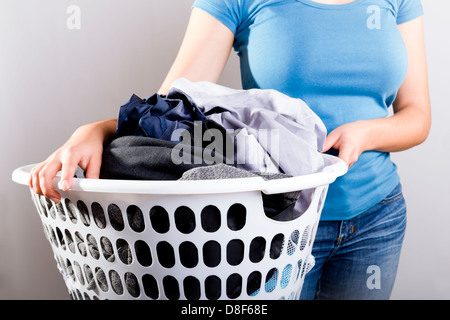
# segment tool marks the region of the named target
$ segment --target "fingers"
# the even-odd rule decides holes
[[[327,137],[324,144],[323,152],[326,152],[332,148],[339,150],[338,157],[341,159],[350,167],[356,162],[359,157],[360,153],[357,148],[354,141],[348,138],[348,136],[343,134],[342,128],[338,128],[332,131]]]
[[[101,164],[103,151],[103,145],[107,137],[112,136],[115,131],[117,121],[106,120],[106,121],[81,126],[77,129],[66,143],[52,154],[48,159],[34,167],[31,173],[29,184],[32,189],[35,193],[43,195],[55,202],[59,202],[61,198],[60,194],[53,188],[53,181],[57,173],[61,170],[61,178],[59,186],[64,192],[72,188],[74,175],[78,165],[85,170],[87,178],[99,178]]]
[[[92,155],[88,161],[80,161],[79,158],[72,153],[66,152],[71,156],[53,156],[41,163],[37,165],[32,169],[30,177],[29,184],[33,191],[37,194],[43,195],[56,203],[59,203],[61,199],[61,195],[53,188],[53,180],[59,171],[61,171],[61,177],[60,188],[65,191],[69,190],[73,184],[73,178],[78,165],[86,170],[86,178],[99,179],[102,157],[101,149],[100,151]]]
[[[39,183],[39,179],[38,175],[42,168],[44,167],[45,163],[46,162],[42,162],[38,164],[31,170],[31,171],[29,183],[30,188],[37,194],[42,194],[42,192]]]
[[[76,171],[78,165],[78,161],[73,158],[69,157],[62,165],[61,176],[61,180],[60,185],[61,189],[65,191],[69,190],[72,186],[73,182],[73,178]]]
[[[30,182],[30,186],[35,193],[43,195],[57,203],[60,201],[61,197],[59,193],[53,189],[53,180],[59,170],[61,169],[62,165],[59,161],[46,161],[33,168],[31,175]]]
[[[100,153],[93,155],[92,156],[86,169],[86,178],[93,179],[98,179],[100,175],[100,171],[102,159],[102,154],[100,151]]]
[[[35,166],[32,170],[29,184],[33,191],[37,194],[43,195],[54,202],[59,203],[61,199],[61,195],[54,188],[53,181],[59,171],[61,171],[61,189],[65,191],[71,188],[73,181],[73,177],[76,170],[78,161],[76,157],[64,156],[65,153],[59,150],[54,153],[45,161]]]

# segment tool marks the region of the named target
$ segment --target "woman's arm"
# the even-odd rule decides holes
[[[103,149],[103,145],[112,137],[115,132],[116,124],[116,119],[109,119],[81,126],[75,131],[65,144],[55,151],[44,161],[34,167],[31,173],[29,184],[35,193],[44,195],[48,198],[55,202],[60,202],[60,196],[58,192],[53,189],[53,179],[61,169],[61,186],[63,190],[67,190],[71,188],[74,174],[78,165],[86,171],[86,178],[99,178]]]
[[[429,133],[431,125],[431,114],[424,35],[423,28],[423,18],[419,18],[398,26],[403,38],[407,49],[409,62],[407,74],[393,105],[394,114],[390,117],[377,119],[357,121],[343,125],[330,132],[324,146],[324,152],[332,148],[339,149],[339,157],[351,165],[356,161],[362,152],[372,150],[387,152],[402,151],[420,144],[425,141]]]
[[[114,135],[117,124],[117,119],[110,119],[81,126],[62,147],[57,150],[44,161],[36,166],[32,171],[29,184],[35,193],[43,195],[55,202],[60,202],[60,194],[53,189],[53,179],[61,169],[61,185],[64,191],[72,188],[73,176],[78,165],[86,172],[86,178],[99,178],[103,149],[103,145]],[[210,15],[199,9],[193,8],[184,39],[176,59],[159,91],[160,95],[167,93],[171,85],[177,78],[184,77],[192,81],[206,80],[216,82],[220,76],[227,61],[233,44],[234,34],[224,25]]]
[[[206,81],[217,82],[225,66],[230,54],[234,39],[234,35],[230,29],[209,14],[197,8],[193,8],[191,16],[186,32],[185,36],[177,56],[167,76],[158,92],[165,95],[174,81],[183,76],[191,81]]]

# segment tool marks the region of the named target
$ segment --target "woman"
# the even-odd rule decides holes
[[[295,98],[301,98],[322,118],[329,132],[323,151],[334,150],[350,167],[348,173],[330,186],[313,249],[316,265],[306,277],[301,299],[388,299],[394,283],[406,222],[406,208],[396,167],[390,159],[389,152],[405,150],[424,142],[430,130],[430,109],[421,2],[415,0],[197,0],[179,53],[159,91],[160,95],[167,93],[172,82],[179,77],[185,77],[192,81],[217,81],[233,47],[239,53],[243,88],[275,89]],[[66,143],[46,160],[34,168],[29,182],[35,192],[46,196],[56,202],[60,202],[60,196],[52,187],[52,179],[60,169],[63,189],[70,189],[77,164],[86,171],[87,178],[99,178],[103,146],[116,131],[116,118],[81,126]],[[394,114],[388,118],[388,109],[392,104]]]

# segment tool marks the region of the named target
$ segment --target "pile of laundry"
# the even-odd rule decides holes
[[[191,82],[184,77],[175,81],[166,96],[155,94],[144,100],[133,94],[128,102],[120,107],[116,136],[104,151],[100,179],[152,180],[194,180],[240,178],[259,176],[266,180],[279,179],[318,172],[324,167],[324,161],[321,152],[326,136],[326,129],[322,121],[302,100],[291,98],[277,91],[260,89],[242,90],[233,89],[209,82]],[[311,194],[307,190],[278,195],[262,195],[266,216],[278,221],[288,221],[299,217],[309,206]]]

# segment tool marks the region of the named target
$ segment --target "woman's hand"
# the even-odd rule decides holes
[[[44,161],[34,167],[31,173],[29,184],[34,192],[45,196],[56,203],[60,202],[61,198],[60,194],[53,189],[53,180],[58,172],[61,170],[61,181],[60,186],[65,191],[72,187],[73,177],[78,165],[86,172],[86,178],[90,178],[94,179],[99,178],[104,143],[114,134],[116,126],[116,119],[111,119],[81,126],[74,133],[66,143],[52,154]]]
[[[348,123],[338,127],[329,133],[324,144],[323,152],[325,152],[332,148],[340,151],[338,157],[345,161],[349,167],[357,161],[362,152],[366,151],[367,143],[367,126],[368,124],[363,121],[355,121],[357,122]]]

